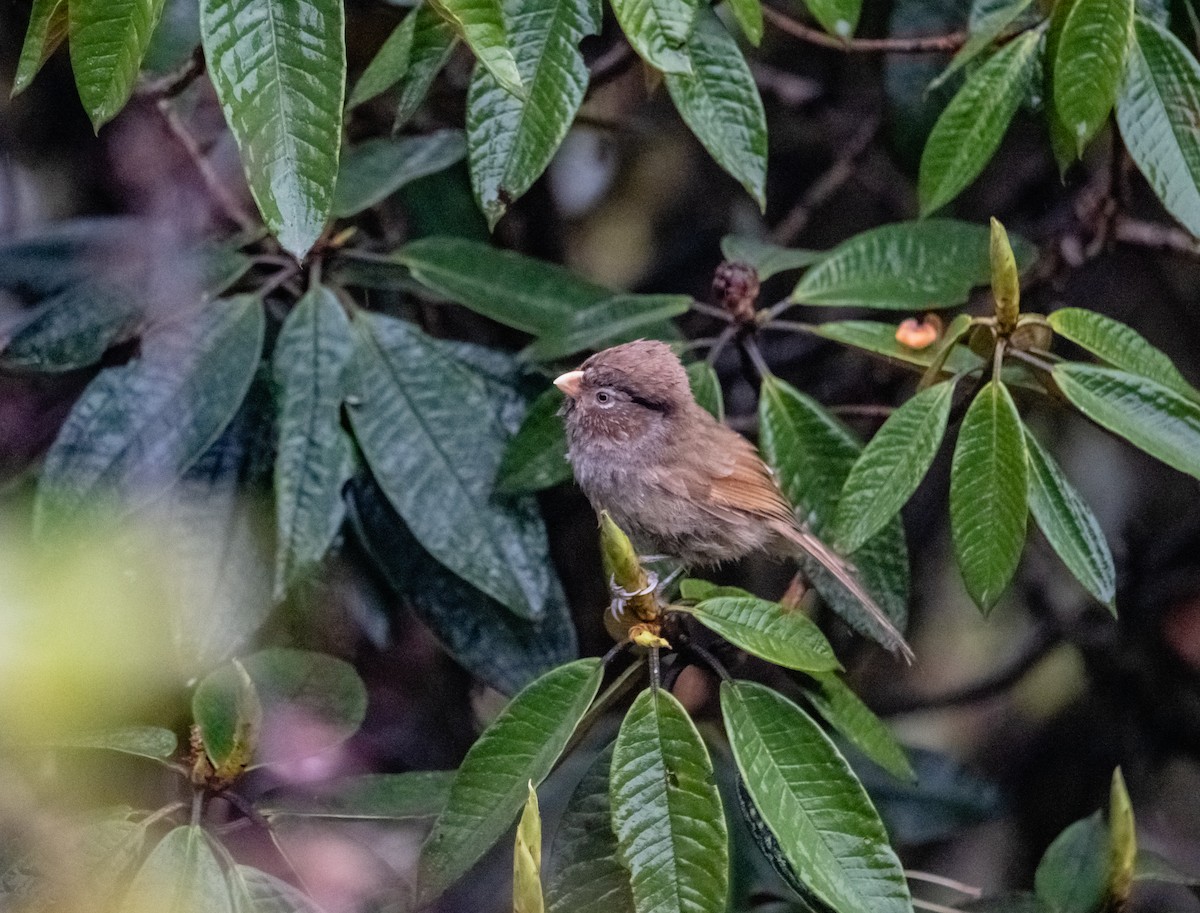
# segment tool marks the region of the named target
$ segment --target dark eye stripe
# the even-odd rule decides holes
[[[611,388],[617,390],[629,397],[631,401],[653,411],[664,413],[668,413],[671,409],[667,402],[642,396],[627,387],[615,385]]]

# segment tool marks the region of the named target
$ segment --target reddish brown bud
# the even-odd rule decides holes
[[[723,261],[716,270],[713,281],[712,292],[714,302],[728,311],[736,322],[745,323],[753,321],[760,288],[759,278],[755,268],[745,263],[736,261]]]

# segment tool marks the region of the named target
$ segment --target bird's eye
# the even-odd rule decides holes
[[[613,398],[611,394],[606,391],[602,390],[596,393],[595,398],[596,402],[601,405],[606,405],[610,403]]]

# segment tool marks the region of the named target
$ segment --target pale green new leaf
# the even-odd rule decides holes
[[[572,478],[572,469],[567,460],[567,445],[563,421],[558,413],[563,403],[563,393],[552,387],[537,398],[529,407],[520,429],[508,444],[497,475],[496,486],[498,491],[511,494],[534,492],[568,481]]]
[[[464,873],[507,831],[526,801],[529,783],[540,784],[551,770],[598,689],[604,671],[599,659],[582,659],[550,671],[523,689],[487,728],[466,755],[452,785],[448,802],[425,842],[418,868],[418,906],[426,906]]]
[[[835,542],[847,552],[854,552],[887,525],[909,499],[927,473],[944,437],[956,383],[952,380],[937,384],[919,393],[890,415],[864,449],[852,468],[843,487],[833,525]]]
[[[805,0],[805,5],[825,30],[831,34],[843,39],[850,39],[856,29],[861,12],[862,0]]]
[[[382,202],[406,184],[454,165],[466,155],[466,143],[462,132],[455,130],[444,130],[421,136],[398,138],[382,137],[371,139],[349,149],[341,162],[332,213],[340,219],[352,216]]]
[[[939,117],[926,143],[921,160],[918,185],[922,213],[927,214],[937,210],[953,199],[976,178],[998,148],[1012,118],[1026,96],[1038,62],[1038,49],[1041,38],[1040,31],[1029,31],[1013,40],[971,75]]]
[[[693,65],[686,47],[693,30],[700,5],[694,0],[616,0],[611,5],[622,30],[634,49],[647,63],[664,73],[690,74]]]
[[[951,466],[950,495],[951,531],[957,558],[967,592],[985,614],[993,607],[1017,568],[1026,536],[1028,475],[1028,458],[1019,413],[1004,383],[991,380],[978,394],[963,419]]]
[[[729,856],[727,826],[709,755],[688,713],[674,696],[662,689],[646,689],[635,700],[623,721],[613,752],[610,777],[613,825],[622,862],[629,870],[636,913],[726,913],[729,889]]]
[[[67,37],[68,29],[68,9],[67,0],[34,0],[25,37],[11,91],[12,97],[27,89],[43,65]]]
[[[748,40],[756,47],[760,45],[763,35],[763,16],[761,0],[730,0],[730,10]]]
[[[918,779],[904,750],[883,721],[873,713],[835,672],[812,674],[817,686],[804,689],[807,699],[824,719],[836,730],[869,758],[897,778],[915,783]]]
[[[724,401],[720,380],[714,368],[706,362],[702,361],[688,365],[686,369],[688,376],[691,391],[698,404],[719,421],[724,421]]]
[[[412,10],[396,27],[380,47],[357,81],[346,103],[346,108],[351,109],[383,93],[398,83],[408,71],[410,64],[415,28],[418,21],[417,10]]]
[[[79,97],[96,131],[120,112],[132,94],[143,59],[162,11],[164,0],[68,0],[69,48]]]
[[[1031,5],[1032,0],[1003,0],[994,8],[988,9],[976,20],[975,16],[978,5],[973,5],[969,39],[955,55],[944,71],[930,83],[928,92],[934,91],[985,51],[1013,25]]]
[[[489,71],[504,90],[523,98],[527,90],[523,83],[510,43],[501,8],[501,0],[428,0],[430,6],[446,20],[471,49],[479,63]]]
[[[202,828],[193,825],[176,827],[163,838],[149,855],[137,873],[119,909],[119,913],[142,913],[153,910],[169,913],[233,913],[231,897],[222,870]]]
[[[90,732],[81,732],[67,737],[56,739],[54,743],[56,747],[100,749],[153,759],[167,758],[174,753],[177,747],[177,739],[173,731],[155,726],[127,726],[121,728]]]
[[[721,251],[727,261],[744,263],[754,268],[760,280],[765,280],[779,273],[809,266],[823,258],[827,252],[802,249],[785,248],[750,236],[726,235],[721,242]]]
[[[1075,0],[1063,23],[1058,39],[1053,69],[1054,112],[1073,137],[1078,155],[1104,123],[1116,100],[1124,70],[1134,16],[1135,0]]]
[[[608,346],[641,338],[655,338],[664,322],[687,312],[693,302],[689,296],[665,294],[618,294],[575,312],[561,331],[546,333],[522,351],[522,356],[535,361],[554,361],[587,349],[601,349]]]
[[[841,668],[832,648],[818,626],[800,610],[786,608],[778,603],[755,598],[719,597],[705,599],[687,610],[702,624],[736,646],[777,665],[806,672],[825,672]]]
[[[740,183],[759,204],[760,209],[765,209],[767,157],[767,124],[762,102],[755,82],[740,48],[711,8],[704,6],[697,12],[694,29],[682,50],[690,67],[684,71],[666,71],[664,77],[671,98],[684,121],[717,163]]]
[[[528,786],[528,798],[518,824],[514,848],[513,875],[513,913],[544,913],[545,907],[541,879],[542,855],[542,827],[538,796],[531,781]]]
[[[201,0],[201,31],[210,77],[236,142],[251,190],[266,223],[285,249],[300,259],[307,254],[324,229],[332,208],[342,130],[342,114],[346,75],[343,3],[339,0]]]

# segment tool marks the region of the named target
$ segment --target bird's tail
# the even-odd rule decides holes
[[[870,618],[872,632],[883,646],[894,653],[899,653],[910,665],[915,656],[903,635],[861,583],[853,566],[808,530],[781,524],[780,532],[806,555],[815,560],[858,600]]]

